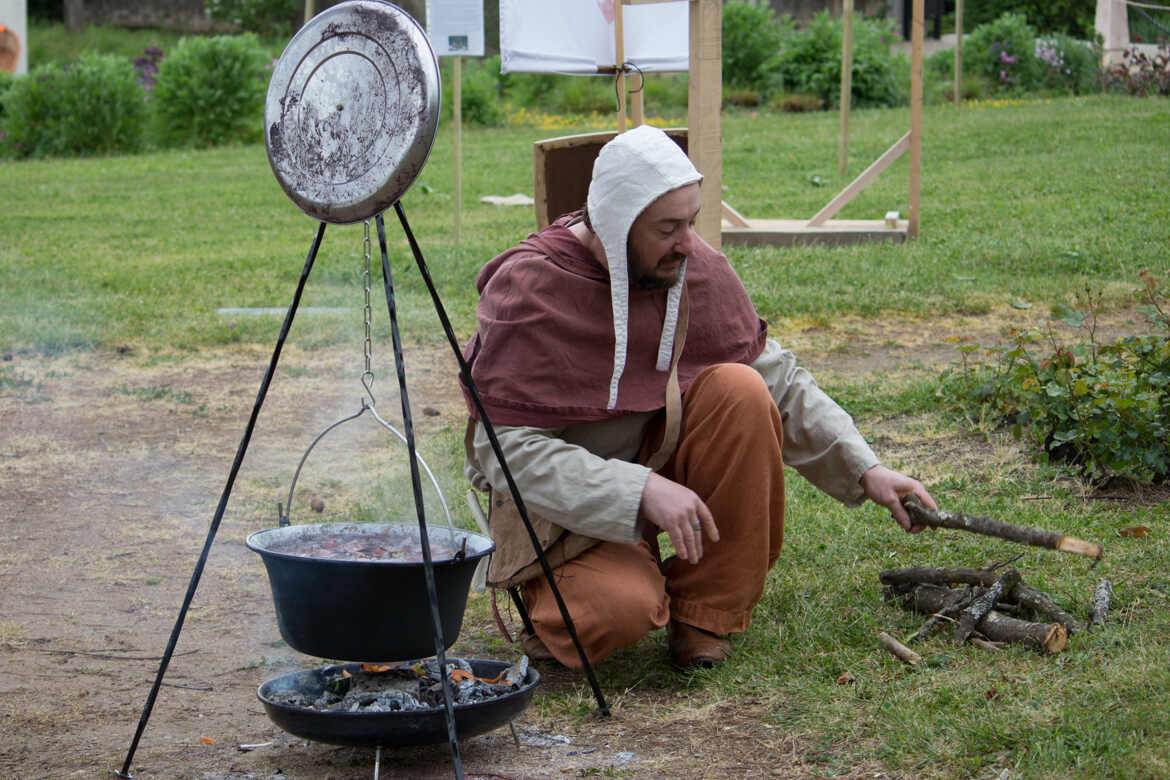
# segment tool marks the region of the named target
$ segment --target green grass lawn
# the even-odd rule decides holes
[[[1098,577],[1115,582],[1114,618],[1105,628],[1073,637],[1068,651],[1048,658],[1014,647],[993,655],[934,637],[920,647],[927,666],[912,672],[875,648],[876,631],[908,636],[921,621],[882,602],[877,571],[903,565],[984,565],[1020,551],[1010,545],[953,533],[905,536],[873,506],[847,511],[796,478],[790,482],[787,546],[733,662],[712,672],[682,676],[663,665],[661,639],[651,638],[598,669],[605,688],[616,693],[636,685],[701,702],[716,697],[762,709],[764,722],[798,737],[812,772],[829,777],[865,765],[910,777],[987,777],[1010,767],[1013,777],[1170,777],[1170,648],[1170,549],[1166,505],[1086,500],[1077,486],[1017,456],[991,460],[979,471],[950,465],[953,452],[929,443],[962,438],[951,424],[924,409],[931,388],[894,383],[878,387],[863,408],[900,421],[923,448],[894,467],[931,467],[933,495],[944,505],[1105,542],[1108,557],[1096,571],[1085,561],[1030,549],[1017,564],[1028,580],[1082,613]],[[1102,96],[929,107],[925,119],[921,236],[908,244],[732,250],[728,254],[776,336],[794,322],[860,315],[875,330],[890,313],[910,314],[928,331],[936,319],[1028,305],[1041,312],[1074,298],[1086,286],[1103,291],[1108,307],[1127,306],[1142,268],[1170,271],[1170,101]],[[132,345],[139,359],[240,343],[272,344],[280,318],[225,318],[220,307],[287,307],[316,226],[288,201],[273,178],[262,145],[125,157],[0,163],[0,351],[42,353]],[[463,242],[452,241],[452,129],[444,125],[424,173],[403,201],[461,339],[473,330],[474,276],[481,264],[532,229],[532,210],[482,205],[480,196],[532,192],[531,142],[560,132],[521,127],[467,130],[464,136]],[[907,129],[907,110],[855,111],[850,172],[836,177],[836,115],[728,114],[724,123],[724,199],[749,217],[809,217]],[[361,227],[330,227],[303,305],[360,307]],[[400,308],[410,339],[436,342],[442,335],[393,215],[387,228]],[[840,214],[843,218],[879,218],[890,210],[907,211],[905,159]],[[289,339],[304,347],[351,344],[361,323],[344,314],[299,319]],[[459,431],[450,430],[427,446],[429,459],[453,485],[459,483]],[[588,691],[545,696],[541,706],[568,718],[588,713]],[[1116,535],[1130,524],[1154,529],[1143,540]],[[375,306],[378,339],[387,344],[384,307]],[[863,429],[880,421],[862,415]],[[846,671],[856,682],[836,684]]]

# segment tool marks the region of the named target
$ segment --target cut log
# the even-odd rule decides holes
[[[975,629],[976,625],[992,610],[1001,598],[1019,584],[1021,576],[1017,569],[1012,568],[1003,573],[997,581],[960,613],[958,622],[955,628],[953,639],[955,644],[963,644]]]
[[[1104,552],[1101,545],[1048,531],[1027,526],[1018,526],[990,519],[941,510],[934,510],[927,508],[915,494],[906,494],[901,500],[911,519],[917,525],[955,529],[999,538],[1018,543],[1088,556],[1099,560]]]
[[[976,627],[985,637],[992,641],[1027,644],[1051,654],[1060,653],[1067,644],[1067,633],[1060,623],[1047,624],[1030,622],[1013,618],[992,610],[980,620]],[[943,607],[949,589],[931,585],[922,585],[902,598],[904,606],[924,614],[933,614]]]
[[[915,652],[902,644],[885,632],[880,632],[878,636],[880,644],[895,656],[904,662],[912,666],[919,666],[922,662],[922,658]]]
[[[998,575],[992,571],[967,567],[908,567],[886,570],[879,573],[880,582],[887,585],[920,584],[948,585],[959,584],[976,585],[989,588],[997,579]]]
[[[1110,606],[1112,594],[1112,589],[1111,582],[1107,579],[1101,579],[1096,586],[1092,599],[1090,613],[1090,623],[1094,626],[1099,626],[1104,624],[1107,618]]]
[[[1070,636],[1080,630],[1081,625],[1073,616],[1066,612],[1057,605],[1050,595],[1031,586],[1022,584],[1014,589],[1012,596],[1020,606],[1027,608],[1049,620],[1060,623]]]

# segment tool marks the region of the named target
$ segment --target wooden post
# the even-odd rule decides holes
[[[962,57],[963,35],[963,0],[956,0],[955,25],[956,43],[954,53],[954,88],[953,101],[957,106],[962,102]]]
[[[314,0],[305,0],[304,11],[304,23],[307,24],[312,19],[315,14],[315,5]]]
[[[626,99],[626,78],[624,68],[624,43],[623,4],[620,0],[616,0],[613,4],[615,36],[615,43],[616,89],[618,104],[618,133],[626,131],[627,118]]]
[[[703,175],[701,209],[695,227],[701,237],[717,250],[721,244],[722,215],[721,114],[722,84],[721,38],[722,0],[689,0],[689,52],[688,149],[691,160]]]
[[[1102,59],[1101,66],[1107,66],[1121,60],[1122,53],[1130,45],[1127,4],[1122,0],[1097,0],[1095,16],[1095,32],[1103,38]]]
[[[64,0],[63,12],[65,28],[69,31],[75,33],[81,32],[85,19],[84,0]]]
[[[924,7],[924,0],[913,0],[911,82],[911,118],[909,158],[909,200],[907,236],[913,238],[918,236],[920,227],[921,154],[922,134]]]
[[[848,152],[848,131],[851,96],[852,57],[853,37],[852,19],[853,13],[853,0],[843,0],[843,9],[842,16],[843,32],[840,101],[840,118],[838,160],[838,176],[844,176],[847,170]]]
[[[644,124],[644,93],[642,88],[635,92],[629,94],[630,112],[630,123],[634,127]]]
[[[461,175],[461,137],[462,133],[461,90],[461,57],[456,55],[453,59],[453,98],[454,166],[454,182],[453,186],[454,198],[454,241],[457,246],[461,241],[461,212],[462,198]]]

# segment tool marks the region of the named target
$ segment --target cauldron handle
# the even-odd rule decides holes
[[[306,461],[317,443],[334,429],[346,422],[356,419],[367,411],[371,413],[375,420],[405,444],[405,439],[400,432],[378,415],[372,402],[363,398],[361,409],[357,412],[334,422],[327,427],[312,441],[300,460],[290,485],[286,507],[281,507],[278,503],[278,518],[280,527],[290,525],[291,508],[297,480]],[[421,455],[416,451],[416,458],[432,483],[445,514],[451,545],[457,559],[462,557],[466,553],[456,545],[456,536],[449,509],[437,480]]]

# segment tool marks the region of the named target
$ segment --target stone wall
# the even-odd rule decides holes
[[[108,24],[129,28],[151,28],[173,30],[183,32],[205,32],[228,29],[216,23],[205,13],[203,0],[85,0],[74,4],[78,18],[65,20],[79,25],[87,23]]]

